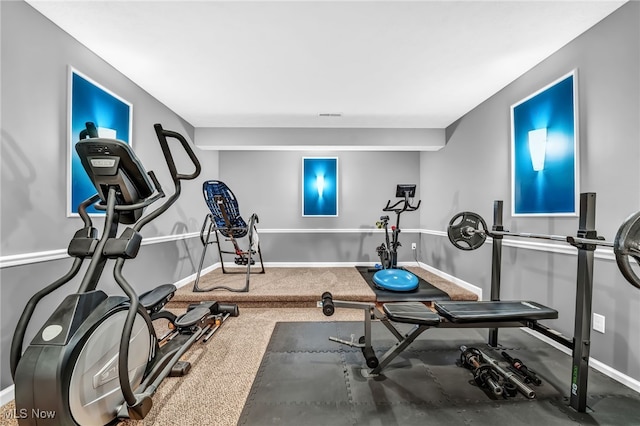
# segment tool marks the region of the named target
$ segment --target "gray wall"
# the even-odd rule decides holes
[[[640,3],[630,2],[447,128],[447,146],[439,152],[421,154],[421,195],[424,200],[433,200],[431,208],[421,210],[421,226],[427,230],[444,231],[453,214],[464,210],[478,212],[491,224],[493,200],[504,199],[505,227],[516,232],[535,232],[549,234],[576,235],[578,218],[513,218],[508,214],[511,210],[510,179],[510,106],[575,68],[578,68],[579,96],[580,191],[597,193],[596,229],[608,240],[613,240],[619,226],[627,216],[640,208],[639,173],[640,141]],[[594,274],[594,312],[606,316],[606,334],[592,332],[592,357],[638,380],[640,376],[640,321],[640,292],[623,279],[611,257],[597,255]],[[574,303],[577,256],[506,246],[503,253],[502,298],[530,298],[560,310],[560,318],[551,324],[569,336],[573,335]],[[445,236],[427,234],[421,240],[421,258],[424,262],[482,288],[487,296],[490,288],[491,248],[489,243],[473,253],[455,250]]]
[[[375,248],[383,241],[383,233],[373,232],[376,222],[383,213],[382,209],[390,198],[395,201],[395,188],[398,183],[419,183],[419,155],[412,152],[368,152],[220,151],[220,177],[232,190],[239,200],[241,213],[246,220],[253,211],[260,217],[259,230],[261,245],[265,261],[274,262],[375,262],[377,258]],[[301,217],[301,166],[303,157],[324,157],[338,157],[339,171],[339,217]],[[419,234],[407,232],[401,235],[404,247],[400,249],[400,261],[409,261],[413,259],[410,241],[418,242]],[[418,212],[402,214],[400,228],[417,229],[420,221]],[[318,233],[314,231],[327,229],[336,230],[330,233]],[[361,229],[366,232],[340,232]],[[395,214],[391,213],[391,219],[395,224]]]
[[[36,254],[40,252],[65,249],[74,232],[83,226],[79,218],[66,218],[67,118],[67,74],[69,65],[126,99],[133,104],[133,147],[148,170],[154,170],[166,190],[171,189],[171,181],[152,126],[159,121],[165,128],[177,131],[193,140],[194,128],[22,1],[1,2],[1,99],[2,105],[1,128],[1,256]],[[12,383],[8,368],[8,351],[16,322],[29,297],[37,291],[62,275],[72,263],[68,258],[54,261],[4,268],[0,269],[1,319],[0,387],[5,388]],[[193,273],[201,252],[201,246],[198,238],[142,246],[138,258],[125,266],[124,272],[136,289],[143,291],[165,282],[174,282]],[[144,238],[198,232],[206,211],[198,180],[184,183],[181,199],[166,213],[142,231]],[[218,152],[196,150],[204,169],[202,175],[217,176]],[[42,322],[59,302],[61,295],[56,294],[42,302],[34,322]],[[187,157],[177,151],[176,158],[180,170],[190,174]],[[108,291],[114,286],[112,277],[106,276],[104,288]],[[72,292],[78,284],[75,280],[62,291]],[[100,229],[102,221],[98,219],[94,224]]]

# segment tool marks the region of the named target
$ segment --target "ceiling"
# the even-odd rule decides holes
[[[27,1],[29,4],[195,127],[440,128],[446,127],[621,6],[625,1],[308,1]]]

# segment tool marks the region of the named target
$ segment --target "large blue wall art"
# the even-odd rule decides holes
[[[574,70],[511,107],[512,136],[511,141],[512,210],[513,216],[577,216],[579,189],[578,134],[577,70]]]
[[[97,192],[94,188],[82,165],[75,149],[75,145],[79,139],[81,131],[85,129],[85,122],[92,122],[96,125],[99,137],[115,139],[131,144],[132,118],[132,105],[128,102],[91,80],[69,66],[69,112],[68,175],[67,216],[77,216],[77,209],[80,203]],[[105,214],[91,206],[86,211],[91,214]]]

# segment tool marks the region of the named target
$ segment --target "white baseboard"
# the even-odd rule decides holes
[[[439,270],[421,262],[419,262],[420,267],[453,283],[463,288],[472,292],[478,296],[478,300],[482,300],[482,295],[483,293],[482,288],[478,287]]]
[[[635,391],[640,393],[640,381],[637,380],[620,372],[605,364],[593,358],[590,358],[590,365],[595,369],[606,375],[616,381],[626,386]]]
[[[295,267],[306,268],[316,268],[343,267],[369,266],[373,267],[376,263],[372,262],[308,262],[265,262],[265,267],[272,267],[276,268],[281,267],[297,268]]]
[[[178,288],[180,288],[186,285],[195,280],[197,273],[194,273],[174,283],[174,285]],[[221,267],[221,263],[217,262],[207,267],[202,269],[201,276],[202,276],[212,271]]]
[[[589,359],[589,365],[596,370],[637,392],[640,392],[640,381],[628,376],[601,362],[591,357]],[[548,344],[558,350],[572,357],[572,352],[571,350],[546,336],[534,330],[524,327],[520,330],[522,330],[531,335]]]
[[[640,381],[637,380],[620,372],[598,360],[591,357],[589,359],[589,365],[596,370],[639,393],[640,391]],[[429,271],[450,281],[477,294],[480,300],[482,300],[482,289],[458,279],[448,274],[420,262],[420,266],[424,269]],[[544,335],[529,328],[523,327],[522,330],[541,340],[568,355],[572,357],[572,351]]]
[[[10,402],[14,399],[14,385],[12,385],[0,391],[0,406],[4,406],[6,404]]]
[[[264,262],[265,267],[281,268],[288,267],[293,268],[298,267],[302,268],[304,267],[308,268],[321,267],[344,267],[367,266],[373,267],[376,264],[372,262],[369,263],[355,262]],[[194,273],[174,283],[174,284],[178,289],[194,281],[198,273]],[[217,262],[203,269],[200,276],[203,276],[212,271],[221,268],[221,263]]]

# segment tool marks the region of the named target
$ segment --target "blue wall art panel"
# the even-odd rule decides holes
[[[302,167],[302,208],[303,216],[338,216],[338,158],[303,158]]]
[[[512,138],[511,151],[512,187],[512,215],[577,216],[579,190],[577,128],[577,74],[575,70],[511,107]]]
[[[77,215],[78,204],[97,193],[82,165],[75,149],[75,145],[79,139],[80,132],[85,129],[85,122],[93,122],[98,129],[99,137],[117,139],[130,144],[131,140],[132,114],[132,105],[71,68],[69,74],[70,93],[69,98],[69,139],[68,207],[67,216]],[[90,206],[87,210],[89,214],[105,214]]]

